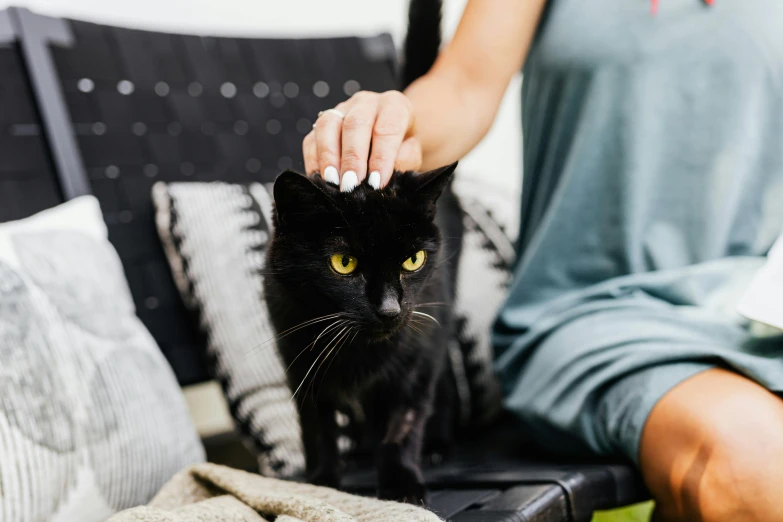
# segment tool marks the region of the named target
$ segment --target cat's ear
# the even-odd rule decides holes
[[[293,171],[287,170],[277,177],[274,184],[274,196],[277,218],[280,223],[294,222],[301,219],[307,219],[320,210],[325,210],[332,205],[328,195],[309,178]]]
[[[448,184],[456,168],[457,162],[453,164],[427,172],[416,175],[414,179],[416,184],[415,191],[415,197],[420,204],[425,216],[429,219],[434,219],[437,207],[436,202]]]
[[[417,175],[418,186],[416,191],[418,196],[425,200],[434,204],[438,199],[449,182],[457,166],[457,161],[447,166],[423,173]]]

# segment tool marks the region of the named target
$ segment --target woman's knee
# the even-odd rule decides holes
[[[724,370],[711,370],[687,380],[668,393],[653,410],[643,432],[640,453],[640,461],[644,477],[658,503],[658,520],[726,521],[783,521],[783,510],[778,493],[783,480],[783,467],[778,465],[783,459],[783,401],[749,380]]]
[[[778,505],[777,490],[783,476],[770,462],[783,456],[783,452],[780,443],[761,449],[759,438],[743,433],[728,434],[724,432],[705,442],[698,449],[695,455],[691,455],[680,463],[679,473],[671,475],[669,495],[672,501],[668,507],[682,516],[674,520],[708,521],[763,521],[768,522],[783,521],[783,509]],[[662,509],[667,507],[661,503]]]

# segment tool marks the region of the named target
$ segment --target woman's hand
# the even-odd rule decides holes
[[[313,129],[304,139],[303,148],[306,171],[309,176],[318,171],[327,180],[348,193],[365,180],[375,189],[385,187],[394,170],[429,170],[459,160],[477,144],[490,128],[511,77],[521,68],[547,0],[469,0],[454,38],[441,53],[430,71],[408,86],[404,94],[396,91],[381,93],[360,92],[334,108],[321,113]]]
[[[309,176],[319,171],[326,181],[340,186],[342,192],[350,192],[366,179],[369,185],[376,190],[387,184],[394,170],[418,170],[423,162],[421,144],[414,134],[414,117],[412,104],[405,95],[397,91],[379,93],[361,91],[332,109],[320,113],[312,131],[304,138],[303,151],[306,171]]]

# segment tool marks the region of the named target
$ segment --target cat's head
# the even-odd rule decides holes
[[[421,174],[409,172],[394,174],[386,188],[375,190],[363,183],[350,193],[342,193],[338,187],[327,183],[319,175],[309,178],[288,170],[278,177],[274,187],[275,211],[275,233],[269,252],[269,268],[274,277],[300,300],[303,307],[312,306],[323,313],[346,313],[366,336],[381,339],[397,331],[409,318],[423,285],[436,267],[441,238],[434,221],[437,201],[455,169],[454,165]]]

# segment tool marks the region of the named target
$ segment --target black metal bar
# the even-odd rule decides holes
[[[11,19],[11,16],[8,10],[0,11],[0,45],[4,45],[12,43],[16,40],[16,32]]]
[[[57,77],[54,63],[48,48],[49,44],[70,46],[73,39],[66,20],[34,14],[29,9],[12,7],[8,9],[12,25],[17,35],[44,128],[44,133],[50,149],[63,195],[68,200],[91,192],[80,151],[77,145],[73,128],[71,124],[60,83]],[[0,24],[0,36],[2,28]]]

